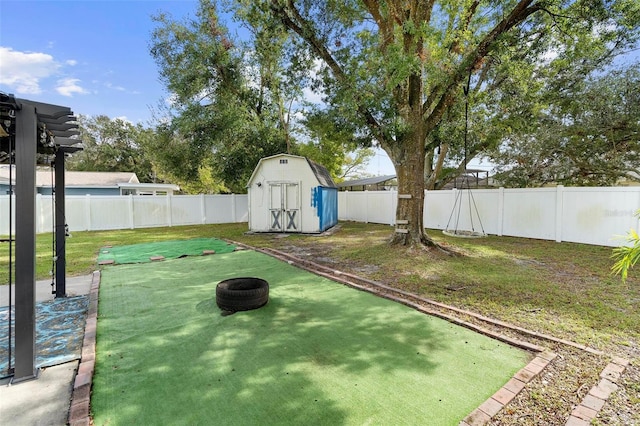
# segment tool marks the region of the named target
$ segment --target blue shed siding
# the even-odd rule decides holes
[[[322,232],[336,225],[338,221],[338,193],[337,188],[332,188],[317,186],[319,187],[312,188],[312,206],[316,208],[316,212],[319,219],[319,231]]]

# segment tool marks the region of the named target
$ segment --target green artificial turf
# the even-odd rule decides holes
[[[166,259],[174,259],[180,257],[202,255],[204,251],[215,251],[215,253],[226,253],[234,251],[235,246],[227,243],[225,241],[213,238],[195,238],[195,239],[163,241],[101,248],[97,259],[98,263],[112,260],[116,264],[131,263],[140,263],[151,262],[154,257],[163,257]]]
[[[528,354],[486,337],[387,300],[346,287],[251,250],[172,260],[159,263],[113,266],[104,268],[101,282],[97,342],[97,361],[90,408],[96,425],[166,424],[177,425],[318,424],[339,425],[386,424],[455,425],[508,381],[528,360]],[[222,316],[215,302],[215,286],[220,280],[241,276],[264,277],[270,284],[270,301],[264,308]]]

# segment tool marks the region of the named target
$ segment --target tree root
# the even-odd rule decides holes
[[[450,256],[464,256],[461,252],[450,246],[439,244],[423,233],[423,234],[414,238],[410,233],[402,234],[394,233],[390,238],[388,242],[389,246],[401,246],[410,249],[414,248],[425,251],[437,250],[440,253]]]

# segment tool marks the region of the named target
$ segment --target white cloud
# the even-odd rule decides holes
[[[113,120],[120,120],[126,123],[133,124],[131,125],[135,124],[125,116],[117,116],[119,117],[114,117]]]
[[[11,48],[0,46],[0,83],[7,86],[19,94],[38,94],[42,92],[40,85],[41,80],[55,74],[60,66],[51,55],[35,52],[25,52],[15,51]]]
[[[81,94],[85,94],[90,92],[78,85],[79,79],[71,78],[63,78],[65,79],[58,80],[57,84],[56,91],[63,96],[72,97],[74,93]]]
[[[66,64],[70,66],[74,66],[77,65],[78,61],[76,60],[70,59],[72,60],[68,60],[67,59]]]
[[[303,96],[304,100],[313,104],[320,105],[318,104],[323,104],[323,98],[324,94],[320,92],[316,92],[311,89],[309,86],[303,88]]]
[[[118,91],[122,91],[123,92],[127,90],[124,88],[125,87],[113,85],[112,83],[108,82],[104,83],[104,84],[107,88]]]

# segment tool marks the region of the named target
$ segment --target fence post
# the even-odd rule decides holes
[[[90,194],[86,194],[85,197],[85,211],[86,229],[87,231],[91,231],[91,203]]]
[[[44,229],[44,208],[42,198],[42,194],[38,193],[36,195],[36,205],[35,203],[37,214],[37,219],[35,223],[36,227],[35,233],[42,233]]]
[[[430,191],[426,189],[424,190],[423,203],[423,228],[426,229],[429,227],[428,224],[428,220],[430,217],[428,213],[428,206],[429,202],[428,199],[429,195],[427,194],[432,191]]]
[[[556,199],[555,232],[555,238],[556,242],[562,242],[562,232],[563,210],[563,195],[564,185],[557,185],[556,190]]]
[[[129,194],[128,197],[129,216],[130,222],[130,229],[134,229],[135,228],[134,217],[134,211],[133,194]]]
[[[201,224],[206,224],[206,212],[205,195],[200,193],[201,216]]]
[[[368,219],[369,203],[369,191],[367,190],[365,190],[365,204],[364,202],[365,208],[365,223],[369,223]]]
[[[232,213],[233,223],[237,223],[238,221],[236,215],[236,204],[235,193],[232,193],[231,196],[231,201]]]
[[[497,236],[503,236],[504,209],[504,187],[500,187],[498,191],[498,197],[497,232]]]
[[[345,207],[343,211],[344,211],[345,219],[347,220],[351,220],[351,217],[349,209],[349,192],[347,189],[344,193],[343,200],[344,198]]]
[[[391,208],[391,213],[390,211],[391,217],[390,226],[396,226],[397,214],[397,192],[392,189],[388,190],[390,199],[388,204]],[[394,206],[394,202],[396,203]],[[423,208],[424,210],[424,205]]]
[[[166,203],[167,209],[167,222],[169,227],[173,226],[172,225],[172,195],[168,194],[167,195]]]

